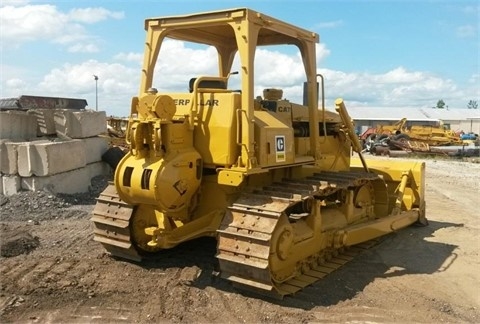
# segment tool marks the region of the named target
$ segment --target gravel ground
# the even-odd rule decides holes
[[[22,191],[12,196],[8,196],[0,195],[1,217],[1,221],[27,221],[36,223],[42,221],[56,219],[81,218],[87,217],[91,210],[91,206],[95,204],[98,196],[104,189],[110,179],[106,176],[98,176],[93,178],[88,192],[76,194],[55,194],[45,191]],[[56,210],[61,210],[61,213],[51,212]]]
[[[0,196],[1,213],[0,224],[0,323],[143,323],[147,322],[164,323],[336,323],[340,322],[399,323],[480,323],[480,255],[480,221],[478,215],[478,206],[480,195],[480,163],[472,158],[468,162],[425,157],[426,173],[427,216],[429,227],[410,227],[387,236],[383,241],[325,278],[292,297],[277,301],[250,296],[234,289],[230,284],[214,275],[216,267],[216,240],[207,238],[192,241],[160,254],[157,258],[139,264],[116,259],[109,256],[98,243],[92,240],[93,227],[89,219],[97,196],[107,186],[108,178],[94,177],[90,192],[79,195],[56,195],[46,192],[24,192],[8,197]],[[387,163],[390,158],[366,155],[366,159],[383,159]]]

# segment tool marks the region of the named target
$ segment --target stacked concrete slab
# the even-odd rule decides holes
[[[17,139],[28,140],[36,138],[37,134],[37,121],[36,117],[22,111],[8,111],[4,112],[0,112],[0,139],[10,139],[15,140]]]
[[[0,112],[0,171],[2,178],[0,185],[0,193],[11,195],[23,190],[47,190],[53,193],[65,193],[70,194],[88,191],[92,178],[98,175],[108,174],[112,171],[109,166],[102,161],[102,156],[108,149],[108,140],[100,135],[107,133],[105,112],[86,110],[58,109],[35,109],[25,112]]]

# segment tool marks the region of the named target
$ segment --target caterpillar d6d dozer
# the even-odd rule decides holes
[[[241,288],[279,297],[292,294],[320,279],[349,260],[358,245],[417,222],[426,223],[424,193],[424,164],[419,162],[377,161],[368,167],[360,153],[361,149],[342,99],[336,99],[336,112],[318,108],[319,84],[323,85],[323,78],[316,73],[316,45],[319,40],[318,35],[249,9],[241,8],[181,16],[154,18],[145,20],[146,42],[139,96],[133,98],[126,139],[130,149],[116,168],[113,183],[101,194],[93,213],[94,239],[102,244],[114,256],[139,261],[150,254],[202,236],[217,237],[217,256],[221,276]],[[254,94],[254,60],[257,47],[282,44],[295,45],[301,54],[305,75],[303,104],[296,104],[282,98],[282,89],[266,88],[262,97]],[[166,39],[196,43],[215,49],[218,54],[218,75],[198,75],[189,82],[190,90],[183,93],[159,91],[153,87],[162,88],[162,81],[176,76],[161,75],[154,85],[154,75],[170,68],[166,65],[155,68]],[[232,90],[227,83],[235,78],[239,86]],[[239,73],[231,71],[237,54]],[[272,69],[282,69],[281,63],[272,62]],[[216,51],[206,50],[209,57]],[[352,151],[359,153],[355,159]]]

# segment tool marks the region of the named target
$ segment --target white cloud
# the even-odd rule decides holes
[[[98,47],[94,44],[76,44],[74,45],[69,47],[68,50],[68,51],[73,53],[78,52],[94,53],[99,51]]]
[[[191,78],[201,75],[218,75],[217,56],[216,50],[210,46],[198,46],[191,48],[184,42],[173,40],[166,40],[162,46],[158,61],[155,68],[155,72],[153,84],[159,91],[172,91],[174,88],[177,91],[184,91],[188,89],[188,83]]]
[[[116,60],[128,62],[136,62],[140,64],[142,63],[143,59],[143,54],[141,53],[131,53],[133,52],[127,53],[123,53],[123,52],[114,56],[115,61]]]
[[[474,74],[469,78],[468,82],[473,84],[478,85],[480,82],[480,73],[476,73]],[[479,90],[480,92],[480,89]]]
[[[23,80],[16,78],[12,79],[10,79],[6,81],[6,83],[7,87],[14,88],[24,87],[26,84]]]
[[[131,97],[138,94],[138,90],[140,70],[116,63],[109,63],[99,62],[95,60],[89,60],[79,64],[66,64],[59,68],[51,70],[34,89],[37,95],[68,97],[86,98],[90,109],[95,109],[95,87],[97,82],[98,87],[99,109],[107,111],[111,114],[124,115],[128,114]],[[98,75],[98,81],[95,81],[93,75]]]
[[[18,78],[14,78],[6,80],[5,81],[5,85],[2,89],[2,95],[6,95],[8,97],[14,97],[18,96],[28,90],[27,84],[28,83],[23,80]]]
[[[124,18],[124,12],[113,12],[101,7],[95,8],[80,8],[72,9],[68,14],[68,16],[71,21],[75,21],[84,23],[89,24],[94,23],[110,18],[116,19],[120,19]]]
[[[325,88],[327,108],[333,108],[334,99],[343,97],[347,106],[384,107],[432,107],[441,97],[451,108],[463,108],[469,100],[480,100],[477,87],[479,76],[473,74],[467,87],[460,87],[451,80],[424,71],[412,71],[400,66],[382,73],[348,72],[325,69],[317,69],[325,78]],[[6,96],[25,94],[25,88],[30,94],[86,98],[91,107],[95,107],[95,85],[94,74],[99,77],[98,84],[99,109],[104,110],[110,115],[127,116],[130,109],[131,97],[138,95],[141,71],[141,53],[119,53],[113,57],[119,62],[115,63],[90,60],[77,64],[66,64],[47,73],[40,82],[25,81],[18,78],[12,78],[2,84]],[[202,75],[216,75],[218,69],[214,49],[210,47],[201,47],[189,48],[187,44],[179,41],[167,40],[162,48],[160,61],[157,63],[156,74],[163,73],[155,78],[153,85],[161,92],[187,92],[188,82],[190,78]],[[288,54],[263,48],[256,51],[255,96],[262,95],[264,88],[276,87],[283,90],[284,98],[296,103],[302,103],[304,75],[302,63],[297,53]],[[330,51],[320,44],[320,54],[316,56],[319,63]],[[230,84],[231,88],[237,89],[240,83],[240,76],[232,76]],[[239,69],[238,57],[234,63],[234,71]]]
[[[330,55],[330,51],[323,42],[319,44],[316,44],[316,56],[317,64],[321,62],[327,57]]]
[[[108,18],[121,19],[124,13],[118,12],[112,12],[102,8],[74,9],[68,13],[60,12],[56,6],[48,4],[41,4],[39,5],[9,6],[2,7],[0,14],[0,24],[2,27],[2,46],[12,46],[17,47],[26,42],[33,41],[48,41],[61,44],[69,45],[73,43],[72,51],[83,51],[90,52],[98,50],[96,43],[97,41],[93,36],[89,35],[83,24],[88,24],[100,21]]]
[[[450,107],[464,107],[465,100],[471,97],[475,97],[473,88],[460,88],[451,80],[442,78],[425,72],[413,71],[408,71],[403,67],[399,67],[381,74],[358,73],[347,73],[339,71],[326,70],[322,70],[326,80],[326,84],[327,102],[333,103],[336,97],[343,97],[346,102],[350,102],[357,106],[400,107],[430,107],[436,103],[440,98],[449,103]]]
[[[42,39],[47,39],[50,37],[56,37],[64,32],[63,27],[66,23],[65,16],[58,12],[55,6],[49,5],[29,5],[21,7],[15,7],[11,6],[3,7],[0,13],[0,23],[2,26],[2,37],[5,42],[23,42],[39,38]]]
[[[281,85],[286,86],[297,84],[299,79],[303,78],[305,72],[301,63],[301,58],[297,55],[294,56],[281,53],[276,51],[272,51],[265,49],[257,49],[255,59],[255,75],[257,82],[262,85],[271,85],[268,87],[277,87]]]
[[[2,0],[0,4],[0,7],[9,6],[22,6],[27,4],[31,1],[27,0]]]
[[[76,24],[69,24],[67,28],[68,32],[56,34],[52,39],[51,37],[51,42],[69,46],[69,44],[79,42],[88,42],[93,40],[93,38],[87,34],[86,30],[82,25]]]
[[[403,67],[399,67],[380,75],[376,75],[372,77],[373,81],[386,84],[393,83],[404,83],[419,82],[424,78],[424,74],[421,72],[409,72]]]

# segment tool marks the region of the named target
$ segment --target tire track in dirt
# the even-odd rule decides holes
[[[338,305],[342,307],[342,314],[337,313],[328,309],[321,312],[313,312],[311,322],[343,323],[390,323],[395,322],[395,319],[404,318],[405,314],[402,313],[393,309],[386,310],[379,307],[364,306],[358,305],[348,306],[350,305]]]
[[[52,268],[57,262],[55,259],[44,258],[41,262],[31,265],[27,263],[25,268],[26,270],[22,275],[13,277],[16,282],[17,288],[19,293],[24,294],[30,293],[37,288],[41,288],[43,283],[46,287],[45,278],[48,275]]]
[[[0,271],[3,278],[7,278],[12,281],[18,281],[18,278],[22,277],[26,274],[30,272],[32,268],[36,267],[40,262],[32,261],[28,265],[28,260],[21,259],[19,258],[14,259],[9,262],[5,261],[8,259],[3,259],[1,265]]]
[[[72,220],[68,222],[63,222],[59,224],[51,221],[46,222],[46,224],[42,224],[42,228],[36,227],[33,232],[40,237],[41,242],[51,249],[60,249],[65,253],[71,253],[74,251],[78,250],[84,246],[92,243],[93,231],[90,222],[84,219],[85,220]],[[51,223],[54,226],[50,226]]]
[[[0,322],[111,323],[157,322],[250,323],[373,322],[379,323],[406,322],[456,322],[477,323],[479,318],[475,292],[478,276],[473,269],[479,264],[478,253],[472,246],[478,241],[478,218],[471,217],[477,208],[475,204],[465,205],[467,200],[475,198],[478,191],[475,181],[480,177],[479,166],[459,165],[440,163],[429,169],[428,162],[426,183],[427,211],[431,226],[405,229],[387,237],[385,241],[369,250],[322,280],[292,297],[279,301],[264,299],[236,290],[227,282],[216,276],[216,241],[212,239],[195,240],[166,251],[139,264],[109,257],[100,244],[92,240],[90,221],[84,216],[55,216],[66,215],[62,210],[53,210],[37,225],[27,224],[28,218],[21,222],[13,218],[2,222],[16,230],[26,230],[40,239],[40,246],[28,254],[7,258],[0,258],[0,273],[2,280],[0,303]],[[466,174],[450,172],[450,168],[464,167]],[[474,191],[462,192],[463,186]],[[463,176],[466,183],[459,184]]]

